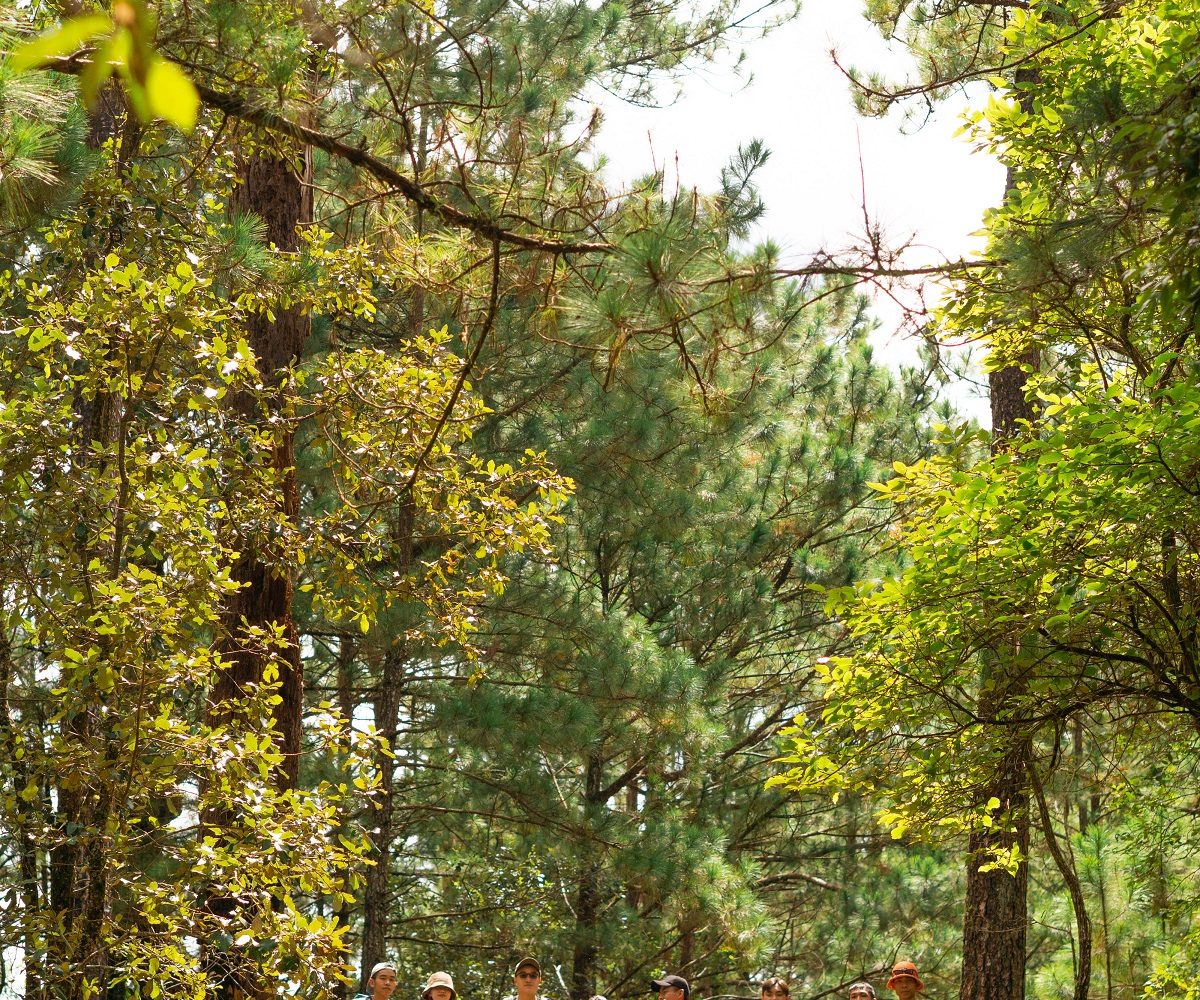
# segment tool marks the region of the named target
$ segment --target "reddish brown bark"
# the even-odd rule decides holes
[[[273,717],[284,759],[276,780],[283,789],[297,784],[303,702],[303,678],[298,637],[293,615],[294,581],[288,559],[265,543],[247,546],[233,568],[233,576],[242,586],[223,612],[228,640],[220,651],[230,665],[220,676],[212,693],[213,713],[219,718],[242,697],[248,685],[261,684],[268,661],[273,657],[279,669],[279,703]],[[262,409],[263,400],[241,400],[246,417],[263,420],[276,429],[270,459],[280,481],[278,504],[283,517],[293,525],[299,521],[299,499],[295,468],[294,432],[287,417],[283,392],[290,370],[299,359],[311,327],[309,316],[297,309],[279,310],[273,320],[261,314],[250,319],[247,339],[267,389],[266,412]],[[309,164],[300,170],[288,159],[258,155],[243,161],[240,182],[231,201],[233,209],[259,216],[265,222],[268,240],[282,252],[298,250],[298,228],[313,219]],[[243,641],[249,626],[282,631],[283,649],[265,650],[255,643]]]
[[[281,547],[266,538],[246,538],[231,575],[241,586],[222,611],[225,639],[218,648],[227,665],[218,677],[210,694],[210,711],[217,723],[231,721],[239,701],[266,679],[267,666],[273,662],[278,670],[279,702],[273,709],[273,726],[283,759],[274,776],[280,790],[297,787],[303,706],[303,676],[298,636],[293,613],[294,583],[291,561]],[[265,394],[235,400],[242,416],[272,433],[270,463],[278,478],[277,511],[287,524],[299,523],[299,495],[295,467],[295,435],[285,394],[291,370],[300,357],[311,326],[309,317],[298,309],[279,309],[273,319],[261,314],[250,319],[246,339],[257,363]],[[264,220],[268,240],[281,252],[295,252],[299,247],[298,228],[312,220],[311,158],[306,155],[300,166],[283,157],[256,155],[241,162],[239,183],[231,200],[233,210],[253,214]],[[225,1000],[266,994],[231,954],[211,954],[212,970],[219,980],[218,995]],[[214,894],[207,903],[211,913],[225,917],[233,916],[238,900]],[[251,628],[281,635],[282,645],[266,648],[252,636]],[[207,822],[226,822],[232,817],[209,814]]]
[[[1024,857],[1029,847],[1028,792],[1026,766],[1028,744],[1021,740],[1003,759],[993,783],[985,791],[985,800],[993,796],[1001,800],[1000,813],[1014,821],[1014,829],[1010,831],[1007,823],[998,824],[1004,830],[973,835],[970,839],[963,931],[963,958],[960,1000],[1023,1000],[1025,995],[1024,974],[1026,946],[1028,867],[1023,860],[1014,876],[1002,870],[980,872],[980,866],[992,858],[988,848],[1007,850],[1016,844]]]
[[[1024,974],[1027,920],[1028,865],[1023,860],[1014,875],[1002,870],[980,871],[996,850],[1007,851],[1015,844],[1025,857],[1029,846],[1029,795],[1026,768],[1030,750],[1027,738],[1013,725],[1005,737],[1015,741],[1001,760],[990,784],[980,791],[979,802],[999,799],[1001,814],[1006,820],[998,829],[970,836],[964,916],[960,1000],[1025,1000]],[[1017,363],[989,373],[993,453],[1006,449],[1021,434],[1023,421],[1034,422],[1036,410],[1026,396],[1027,375],[1038,366],[1038,350],[1031,346]],[[990,695],[981,700],[980,714],[986,718],[1002,710],[1006,701],[1024,694],[1024,680],[1005,663],[1006,649],[996,649]],[[1016,185],[1011,169],[1006,181],[1006,198]],[[1029,78],[1028,71],[1019,71],[1018,81]]]
[[[992,859],[994,850],[1008,851],[1015,843],[1024,857],[1029,847],[1029,798],[1026,769],[1030,745],[1017,726],[1011,726],[1004,737],[1015,741],[999,764],[990,785],[980,790],[979,802],[999,799],[1001,813],[1009,822],[999,824],[1000,829],[970,836],[963,932],[963,944],[960,1000],[1023,1000],[1027,918],[1028,866],[1023,860],[1014,875],[1002,870],[980,871],[980,867]],[[993,451],[1003,450],[1020,432],[1020,420],[1032,421],[1035,413],[1025,397],[1026,372],[1015,365],[990,374]],[[1005,702],[1023,695],[1024,683],[1020,676],[1008,669],[1005,649],[994,650],[992,694],[980,704],[980,714],[986,718],[1002,710]]]

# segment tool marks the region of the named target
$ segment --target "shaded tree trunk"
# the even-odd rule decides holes
[[[1029,848],[1029,798],[1026,769],[1030,751],[1028,739],[1014,726],[1009,737],[1015,741],[1002,759],[990,785],[980,791],[980,803],[996,797],[1013,828],[973,833],[969,839],[960,1000],[1023,1000],[1027,921],[1028,865],[1022,860],[1013,876],[1002,870],[980,871],[996,850],[1007,850],[1016,845],[1024,856]],[[1022,421],[1034,422],[1036,412],[1026,397],[1027,368],[1037,368],[1038,352],[1031,346],[1018,363],[989,373],[993,453],[1007,449],[1022,431]],[[1005,663],[1006,650],[1000,648],[996,653],[991,693],[982,700],[979,713],[985,717],[994,716],[1010,698],[1023,694],[1024,682]],[[1016,186],[1011,169],[1006,179],[1006,198]],[[1018,83],[1023,75],[1036,71],[1022,70],[1017,73]]]
[[[381,752],[378,760],[381,778],[374,812],[370,819],[370,859],[376,863],[366,869],[363,908],[362,989],[366,991],[366,978],[370,967],[387,957],[390,857],[394,831],[394,795],[395,761]],[[376,729],[392,749],[397,746],[398,717],[405,653],[401,648],[393,648],[385,655],[381,684],[374,703]]]
[[[61,722],[63,732],[89,766],[71,773],[57,788],[54,822],[58,835],[48,852],[48,898],[61,923],[64,932],[47,937],[45,977],[35,984],[30,996],[82,998],[85,976],[105,987],[108,977],[108,957],[104,944],[103,924],[108,905],[109,889],[104,832],[112,802],[112,792],[103,779],[112,760],[97,691]],[[116,393],[101,388],[89,397],[80,392],[74,403],[77,431],[77,471],[99,478],[117,473],[107,453],[123,432],[124,399]],[[89,115],[85,144],[98,151],[112,140],[116,174],[123,174],[127,160],[136,152],[142,130],[128,112],[122,90],[112,82],[102,88]],[[121,570],[123,501],[118,490],[114,491],[112,518],[117,529],[113,542],[100,548],[85,534],[78,538],[80,564],[90,566],[94,558],[113,576]],[[109,216],[97,221],[96,260],[121,241],[126,219]],[[69,970],[65,984],[52,979],[57,969]],[[116,348],[110,341],[102,354],[107,359]]]
[[[1011,819],[1015,828],[974,834],[970,838],[963,931],[963,958],[960,1000],[1022,1000],[1025,994],[1024,982],[1027,918],[1028,866],[1023,860],[1013,876],[1002,870],[980,871],[981,865],[990,860],[990,849],[1007,850],[1015,844],[1024,856],[1029,852],[1028,790],[1025,770],[1029,751],[1028,741],[1021,740],[1005,757],[992,784],[984,792],[984,801],[993,796],[1000,800],[1000,810]]]
[[[1029,798],[1026,769],[1030,751],[1028,738],[1015,726],[1004,737],[1014,741],[1001,760],[990,784],[979,791],[980,804],[996,798],[1007,821],[988,831],[973,833],[969,839],[963,931],[963,944],[960,1000],[1023,1000],[1027,918],[1028,864],[1023,860],[1013,875],[1003,870],[981,871],[996,851],[1008,851],[1015,845],[1026,856],[1029,848]],[[1018,420],[1033,420],[1033,411],[1024,398],[1025,373],[1015,366],[991,374],[994,451],[1006,448],[1019,431]],[[1024,682],[1004,659],[1015,651],[1016,642],[1010,650],[996,649],[991,692],[981,700],[979,712],[985,718],[994,717],[1008,701],[1024,694]]]
[[[361,988],[365,992],[370,967],[387,957],[390,858],[394,831],[394,808],[395,760],[390,754],[381,752],[376,757],[381,776],[374,820],[370,825],[371,858],[376,863],[367,869],[364,888]],[[398,716],[408,652],[401,644],[394,644],[384,655],[381,676],[374,703],[375,727],[393,753],[398,744]],[[392,533],[396,554],[396,570],[403,575],[410,573],[414,553],[415,507],[410,493],[398,510]]]
[[[588,1000],[595,992],[595,976],[599,953],[597,936],[600,908],[601,863],[597,854],[584,858],[575,903],[575,939],[572,964],[570,1000]],[[588,755],[585,772],[585,809],[589,822],[596,809],[603,806],[603,767],[600,754],[597,750]]]
[[[242,697],[245,686],[261,684],[269,660],[278,665],[280,704],[275,707],[274,722],[284,759],[276,779],[281,788],[296,787],[298,773],[303,695],[303,680],[298,637],[292,607],[294,583],[290,567],[282,555],[266,546],[247,546],[233,568],[233,576],[242,587],[228,602],[224,615],[227,636],[231,637],[221,652],[230,665],[220,676],[212,694],[214,713],[220,719]],[[297,309],[280,310],[273,320],[262,314],[251,318],[247,335],[267,391],[266,412],[256,409],[261,401],[241,400],[246,416],[275,427],[270,462],[280,477],[279,508],[290,523],[299,522],[299,498],[295,465],[295,435],[283,392],[291,370],[300,357],[311,328],[310,316]],[[297,228],[312,221],[311,158],[307,153],[301,173],[289,159],[256,155],[242,162],[240,182],[232,197],[232,208],[259,216],[266,224],[268,240],[283,252],[295,252],[299,245]],[[281,630],[284,648],[269,652],[243,639],[249,627]]]
[[[227,665],[218,677],[210,694],[210,713],[217,723],[229,723],[241,698],[265,680],[269,664],[278,669],[278,704],[274,706],[272,722],[282,759],[274,777],[280,791],[297,787],[303,707],[303,679],[298,634],[293,613],[294,580],[289,560],[266,539],[247,539],[230,575],[241,585],[222,611],[225,639],[219,649]],[[259,314],[248,322],[247,337],[266,390],[265,398],[246,398],[235,401],[245,419],[258,422],[274,436],[268,459],[279,480],[278,511],[288,523],[299,523],[299,496],[295,464],[295,432],[286,397],[290,371],[299,359],[311,327],[310,317],[299,309],[280,309],[273,319]],[[230,201],[234,210],[258,215],[266,225],[267,238],[281,252],[294,252],[299,248],[298,227],[312,221],[311,152],[306,150],[300,165],[282,156],[258,154],[241,161],[239,182]],[[214,972],[220,980],[219,995],[225,1000],[256,994],[260,985],[246,978],[234,957],[213,955]],[[207,902],[210,912],[227,917],[233,914],[237,900],[215,895]],[[265,649],[252,637],[251,628],[280,634],[283,646]]]

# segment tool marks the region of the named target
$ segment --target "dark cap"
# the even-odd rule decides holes
[[[652,992],[656,992],[660,989],[667,987],[677,988],[683,991],[686,1000],[690,997],[690,988],[687,980],[677,975],[666,975],[660,979],[651,981],[653,988]]]
[[[522,968],[529,967],[533,968],[540,977],[541,973],[540,963],[535,959],[531,957],[524,957],[513,968],[514,977]]]

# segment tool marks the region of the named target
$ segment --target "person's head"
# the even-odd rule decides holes
[[[456,1000],[457,996],[450,973],[442,971],[431,973],[422,992],[422,1000]]]
[[[874,988],[864,980],[851,984],[848,994],[848,1000],[876,1000],[876,994]]]
[[[896,963],[893,967],[891,975],[887,983],[887,988],[894,990],[900,1000],[913,1000],[916,994],[924,990],[924,985],[920,978],[916,964],[912,961],[904,960]]]
[[[514,968],[513,979],[518,998],[522,1000],[530,1000],[535,997],[542,980],[542,975],[539,962],[535,959],[528,957],[520,960]]]
[[[761,996],[762,1000],[788,1000],[790,993],[788,983],[780,977],[771,977],[762,982],[761,987]]]
[[[387,1000],[395,990],[398,982],[398,977],[395,967],[389,962],[377,962],[372,968],[367,983],[368,992],[373,1000]]]
[[[656,992],[660,1000],[690,1000],[690,989],[687,980],[677,975],[672,974],[652,981],[652,992]]]

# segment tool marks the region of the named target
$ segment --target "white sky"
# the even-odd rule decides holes
[[[829,57],[835,48],[842,63],[902,78],[911,62],[899,46],[889,47],[861,13],[862,0],[807,0],[799,17],[765,38],[745,42],[749,85],[724,68],[689,76],[680,100],[660,110],[634,107],[612,100],[603,100],[604,124],[596,147],[608,157],[607,173],[616,184],[650,172],[656,164],[677,165],[680,184],[713,191],[720,171],[740,143],[760,137],[773,155],[757,176],[768,212],[758,231],[783,247],[787,263],[800,264],[809,251],[842,247],[863,230],[863,190],[869,214],[897,244],[915,235],[916,243],[904,263],[916,265],[972,254],[981,244],[969,235],[980,228],[983,211],[1000,200],[1004,181],[1004,168],[990,156],[972,151],[966,137],[955,137],[966,102],[961,96],[945,101],[922,127],[904,124],[899,113],[884,120],[859,118],[853,107],[847,82]],[[894,361],[912,357],[912,346],[893,334],[899,324],[899,310],[876,299],[882,321],[881,348]],[[981,405],[955,393],[957,405],[980,416]]]

